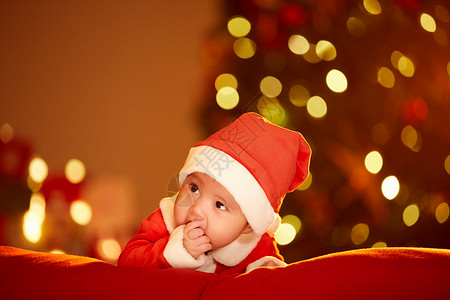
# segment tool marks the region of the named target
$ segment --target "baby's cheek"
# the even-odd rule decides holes
[[[211,243],[214,249],[219,248],[224,246],[224,238],[226,241],[227,231],[226,233],[226,228],[215,228],[208,227],[205,231],[205,235],[210,239],[210,243]]]

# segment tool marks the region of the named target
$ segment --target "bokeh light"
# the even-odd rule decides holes
[[[29,175],[34,182],[39,183],[43,182],[46,178],[48,174],[48,168],[47,164],[43,159],[39,157],[34,157],[31,161],[29,165]]]
[[[403,53],[397,50],[394,50],[391,55],[391,62],[392,66],[398,69],[398,65],[400,58],[402,58],[404,56]]]
[[[330,71],[329,71],[326,77],[326,81],[327,85],[333,92],[340,93],[344,92],[347,88],[348,83],[347,82],[346,76],[341,71],[334,69]]]
[[[12,140],[14,136],[14,132],[13,128],[10,124],[6,123],[0,127],[0,141],[6,144]]]
[[[325,61],[331,61],[335,59],[337,55],[337,52],[335,47],[331,42],[324,40],[322,40],[317,43],[316,48],[316,53],[319,58]]]
[[[436,207],[435,212],[435,216],[437,221],[441,224],[442,224],[447,221],[449,217],[450,211],[448,203],[444,202],[442,202]]]
[[[307,53],[310,47],[308,40],[304,37],[300,35],[291,35],[288,41],[288,46],[291,51],[295,54],[300,55]]]
[[[321,118],[325,116],[327,112],[327,107],[326,103],[321,97],[317,96],[313,96],[308,100],[307,105],[307,110],[310,115],[315,118]]]
[[[83,226],[87,225],[91,221],[92,215],[92,211],[91,207],[86,201],[82,200],[77,200],[73,202],[72,203],[70,207],[70,215],[74,221],[76,223]]]
[[[351,35],[355,36],[356,37],[361,37],[365,35],[366,31],[366,26],[364,22],[359,18],[355,17],[349,17],[347,20],[346,25],[347,29]]]
[[[395,77],[393,73],[389,68],[385,67],[381,67],[378,71],[377,79],[380,84],[381,85],[386,88],[391,88],[394,86],[395,82]]]
[[[26,239],[27,240],[32,243],[36,243],[41,239],[42,233],[42,224],[43,220],[35,213],[31,211],[27,211],[24,215],[23,220],[23,234]]]
[[[382,11],[380,3],[376,0],[363,0],[363,5],[367,12],[373,15],[377,15],[381,13]]]
[[[417,205],[416,204],[412,204],[408,206],[407,206],[403,212],[403,220],[406,226],[407,225],[408,227],[412,226],[418,221],[419,217],[419,209]]]
[[[245,18],[241,16],[237,16],[232,18],[228,21],[227,27],[230,34],[235,37],[243,37],[247,35],[250,32],[251,28],[251,23]]]
[[[435,6],[435,15],[437,19],[445,23],[446,23],[450,22],[450,16],[449,12],[445,6],[438,4]]]
[[[288,223],[282,223],[274,234],[275,241],[280,245],[286,245],[292,242],[294,239],[296,235],[296,230],[293,225],[292,225]]]
[[[29,176],[27,176],[27,185],[30,190],[30,191],[34,192],[38,192],[41,188],[42,186],[42,182],[37,183]]]
[[[433,17],[430,15],[426,13],[422,13],[420,17],[420,23],[423,29],[429,32],[435,32],[436,28],[436,23]]]
[[[38,217],[42,220],[44,220],[45,216],[46,204],[44,196],[40,193],[33,193],[30,198],[29,211],[32,211]]]
[[[448,155],[445,160],[444,163],[444,167],[447,173],[450,174],[450,155]]]
[[[274,98],[278,96],[281,93],[282,89],[282,84],[278,78],[272,76],[268,76],[264,78],[263,78],[260,83],[260,89],[263,95],[270,98]]]
[[[293,105],[300,107],[305,106],[310,98],[310,94],[307,88],[302,85],[298,84],[296,84],[291,87],[289,91],[289,99]]]
[[[377,242],[371,246],[373,247],[371,248],[386,248],[387,246],[386,242],[379,241],[381,242]]]
[[[369,227],[367,224],[363,223],[358,223],[360,224],[356,224],[351,230],[350,236],[352,241],[355,245],[359,245],[363,243],[368,239],[369,235]]]
[[[258,100],[257,105],[257,109],[260,114],[273,123],[284,127],[287,123],[287,115],[285,110],[277,98],[270,98],[263,96]]]
[[[41,239],[42,233],[42,226],[45,219],[45,215],[46,205],[44,196],[40,193],[33,193],[30,198],[30,202],[28,211],[24,214],[23,218],[22,229],[24,237],[31,243],[37,243]]]
[[[114,239],[102,239],[98,241],[97,246],[97,250],[102,258],[108,260],[113,261],[117,260],[121,252],[121,247],[119,243]]]
[[[331,242],[333,246],[337,247],[341,247],[347,244],[350,239],[351,232],[351,228],[348,226],[344,225],[340,225],[333,228],[331,232]]]
[[[383,196],[387,199],[390,200],[394,199],[399,193],[400,189],[400,184],[398,180],[395,176],[392,175],[387,177],[383,180],[381,188]]]
[[[65,170],[65,175],[69,182],[76,184],[81,182],[85,178],[86,172],[85,166],[84,165],[80,160],[76,159],[71,159],[66,163]]]
[[[300,231],[302,224],[301,220],[296,216],[291,214],[284,216],[281,221],[281,223],[285,223],[289,224],[293,226],[297,234]]]
[[[402,130],[401,135],[401,139],[404,145],[409,148],[413,148],[417,142],[418,138],[418,136],[417,131],[410,125],[406,125]]]
[[[420,150],[421,146],[421,140],[422,142],[421,136],[419,132],[415,130],[415,128],[410,125],[407,125],[402,129],[401,134],[401,139],[403,144],[407,147],[411,149],[412,151],[417,152]]]
[[[226,87],[231,87],[237,90],[238,86],[238,82],[235,76],[231,74],[227,73],[223,73],[218,76],[215,81],[215,85],[216,91],[219,91],[221,88]]]
[[[311,172],[309,172],[307,177],[305,181],[296,189],[298,190],[306,190],[311,186],[313,179]]]
[[[235,53],[239,58],[246,59],[253,57],[256,52],[256,43],[252,40],[248,38],[240,38],[235,41],[233,45],[233,49]]]
[[[377,174],[381,169],[383,165],[383,159],[381,155],[378,151],[373,151],[369,153],[368,153],[365,158],[365,166],[368,171],[373,174]]]
[[[316,45],[310,43],[308,51],[304,54],[303,53],[303,58],[308,62],[314,64],[319,63],[321,60],[316,51]]]
[[[226,110],[230,110],[234,108],[238,105],[239,101],[239,95],[236,89],[233,88],[229,86],[225,86],[218,91],[216,95],[216,99],[217,103],[221,108]]]
[[[435,32],[433,33],[433,37],[437,44],[443,47],[449,46],[448,45],[448,37],[446,31],[440,27],[437,27]]]
[[[413,62],[408,58],[405,56],[401,56],[398,61],[398,69],[403,76],[407,77],[411,77],[414,75],[415,69]]]

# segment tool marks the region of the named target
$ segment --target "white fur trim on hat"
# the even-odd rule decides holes
[[[270,234],[274,234],[278,229],[281,223],[281,219],[279,215],[280,214],[274,213],[274,220],[272,224],[271,223],[270,227],[265,231]]]
[[[198,146],[191,149],[184,165],[180,172],[179,177],[180,184],[182,184],[188,175],[195,172],[199,172],[207,174],[216,180],[225,187],[239,205],[249,224],[256,234],[261,235],[267,230],[274,221],[274,211],[263,189],[247,168],[246,168],[231,156],[224,152],[215,148],[207,146]]]

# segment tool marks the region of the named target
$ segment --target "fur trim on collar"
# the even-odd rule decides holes
[[[207,256],[211,256],[216,261],[226,266],[230,267],[235,266],[244,260],[256,246],[261,238],[262,237],[253,232],[248,234],[242,234],[235,240],[227,246],[208,252]],[[167,230],[171,233],[174,231],[175,227],[174,214],[173,216],[175,201],[178,193],[171,197],[163,198],[160,202],[160,207]]]
[[[160,202],[160,207],[165,224],[167,229],[170,234],[174,231],[175,227],[174,212],[174,207],[176,199],[178,195],[178,193],[177,192],[174,196],[170,197],[163,198]]]
[[[248,234],[241,234],[238,238],[228,245],[224,247],[211,251],[208,255],[211,255],[215,260],[224,265],[230,267],[235,266],[244,260],[251,252],[256,246],[261,238],[261,237],[252,232]]]

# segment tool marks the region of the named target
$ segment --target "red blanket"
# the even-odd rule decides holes
[[[358,250],[335,253],[291,264],[287,267],[261,268],[242,275],[217,275],[182,269],[170,269],[162,270],[133,267],[116,267],[92,258],[68,255],[49,254],[8,247],[0,247],[0,298],[13,299],[149,299],[157,298],[168,299],[293,299],[450,299],[450,250],[414,248],[391,248]]]

